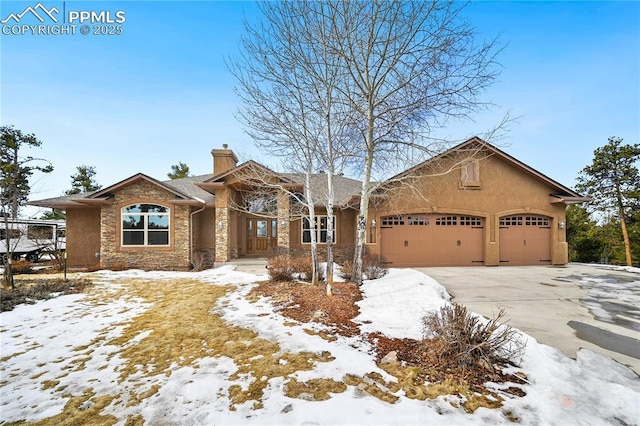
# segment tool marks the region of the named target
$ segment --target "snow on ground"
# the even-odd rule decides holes
[[[588,291],[587,298],[580,300],[598,320],[616,324],[640,332],[640,268],[623,266],[600,265],[597,269],[624,271],[638,274],[629,278],[623,278],[618,275],[602,275],[582,277],[577,285]]]
[[[526,397],[506,399],[501,409],[481,408],[471,415],[451,405],[456,397],[439,397],[435,400],[419,401],[402,396],[392,405],[352,388],[325,401],[308,401],[284,396],[284,378],[271,378],[264,397],[264,409],[254,410],[251,403],[239,404],[234,412],[229,409],[228,387],[236,383],[247,387],[251,378],[229,379],[237,369],[233,359],[221,356],[201,358],[189,367],[174,367],[169,375],[163,374],[149,378],[141,391],[157,383],[160,391],[135,406],[120,410],[107,406],[102,412],[117,415],[123,425],[127,414],[141,414],[149,424],[179,424],[198,425],[221,424],[428,424],[467,425],[510,424],[505,413],[510,412],[524,425],[591,425],[640,424],[640,378],[630,370],[608,358],[582,349],[575,360],[569,359],[557,349],[537,343],[533,337],[524,335],[527,345],[521,368],[530,384],[525,386]],[[42,419],[60,413],[67,401],[67,394],[79,395],[90,386],[97,395],[117,392],[116,388],[135,385],[118,381],[119,369],[123,363],[116,346],[99,344],[119,335],[128,322],[149,308],[148,303],[126,295],[126,281],[130,279],[194,279],[213,284],[235,284],[235,290],[228,293],[211,308],[229,323],[256,331],[259,336],[279,343],[283,351],[330,351],[335,360],[316,364],[313,370],[294,373],[298,381],[316,378],[342,379],[346,373],[360,375],[374,371],[389,379],[388,375],[377,367],[366,343],[356,338],[339,338],[333,343],[304,331],[310,328],[321,330],[320,324],[295,324],[276,313],[265,298],[251,304],[245,297],[255,282],[266,277],[237,272],[231,265],[197,273],[127,271],[96,273],[96,293],[65,296],[31,305],[22,305],[0,315],[1,346],[0,359],[0,422]],[[449,297],[444,288],[431,278],[417,271],[392,269],[386,277],[363,284],[364,298],[359,304],[363,332],[380,331],[392,337],[420,338],[423,316],[448,303]],[[149,333],[141,333],[135,339],[144,340]],[[63,392],[53,390],[66,385]]]

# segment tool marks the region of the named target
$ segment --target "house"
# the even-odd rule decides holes
[[[335,224],[334,240],[337,247],[351,247],[355,244],[360,182],[341,176],[335,176],[336,203],[333,218],[328,218],[324,207],[317,207],[315,223],[311,223],[295,195],[303,193],[304,175],[274,172],[252,160],[241,164],[231,149],[225,146],[212,150],[214,173],[163,182],[140,173],[96,192],[34,201],[30,205],[66,210],[67,216],[67,249],[69,266],[77,268],[109,268],[115,266],[148,269],[187,269],[197,263],[206,266],[244,256],[264,256],[276,247],[296,251],[307,250],[313,232],[320,243],[326,241],[328,219]],[[391,266],[555,265],[568,263],[565,222],[565,205],[584,202],[589,200],[493,146],[475,137],[386,181],[372,197],[366,232],[369,251],[382,256]],[[327,186],[325,174],[311,176],[311,185],[320,196]]]

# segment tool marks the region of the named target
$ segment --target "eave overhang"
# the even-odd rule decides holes
[[[75,202],[80,204],[93,205],[106,205],[113,204],[114,200],[113,196],[105,196],[107,197],[93,198],[88,198],[76,199]]]
[[[208,202],[203,202],[203,200],[190,199],[174,199],[169,201],[170,204],[177,205],[195,206],[200,207],[211,207],[215,206],[215,202],[206,203]]]
[[[592,198],[588,197],[576,196],[568,196],[562,195],[550,194],[550,203],[553,204],[563,203],[567,205],[580,204],[592,201]]]
[[[202,189],[211,193],[216,189],[223,188],[227,185],[224,183],[226,182],[223,181],[219,182],[202,182],[194,183],[194,185]]]

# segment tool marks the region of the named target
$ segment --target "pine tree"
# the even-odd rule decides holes
[[[18,217],[19,209],[28,199],[31,189],[29,179],[36,170],[44,173],[49,173],[53,171],[53,166],[43,159],[20,155],[21,149],[26,148],[41,148],[42,142],[33,134],[26,134],[12,126],[1,126],[0,131],[0,138],[1,142],[0,153],[0,199],[2,206],[2,213],[14,219]]]
[[[67,195],[82,193],[87,193],[99,190],[102,187],[96,182],[95,178],[96,172],[93,166],[82,165],[77,167],[77,173],[71,176],[71,181],[72,189],[65,191]]]
[[[171,166],[171,172],[167,173],[167,176],[171,179],[177,179],[181,178],[190,177],[191,176],[189,167],[185,164],[181,162],[178,162],[180,163]]]
[[[623,138],[610,137],[606,145],[595,150],[593,163],[582,170],[579,175],[577,189],[594,198],[589,206],[594,210],[600,212],[606,217],[619,219],[625,249],[626,265],[632,266],[632,255],[627,222],[640,209],[640,174],[638,170],[638,163],[640,159],[640,144],[628,145],[622,145]]]

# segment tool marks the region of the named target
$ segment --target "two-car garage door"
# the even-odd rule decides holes
[[[463,266],[484,265],[485,218],[480,217],[444,214],[405,214],[381,217],[381,257],[393,267],[432,266]],[[548,217],[532,215],[513,215],[499,218],[499,265],[538,265],[551,263],[551,232],[550,221]]]
[[[483,256],[484,234],[484,218],[469,216],[422,214],[405,214],[381,218],[381,257],[395,267],[428,266],[463,266],[482,265],[484,260]]]

